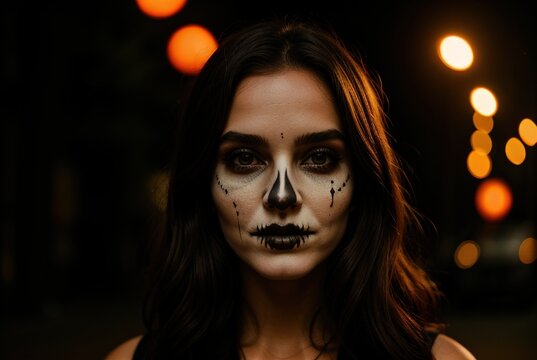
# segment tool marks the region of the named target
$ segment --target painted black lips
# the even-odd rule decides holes
[[[274,250],[290,250],[296,247],[298,248],[301,244],[305,242],[306,238],[315,232],[309,230],[309,227],[301,226],[294,224],[287,224],[282,226],[277,224],[271,224],[264,226],[258,226],[255,231],[250,234],[257,237],[258,237],[265,247],[269,247]]]

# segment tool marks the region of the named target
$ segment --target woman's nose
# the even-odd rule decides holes
[[[276,180],[274,182],[269,192],[267,199],[267,203],[270,208],[275,208],[279,210],[285,210],[291,207],[296,206],[297,202],[297,195],[290,181],[286,169],[283,175],[278,171]]]

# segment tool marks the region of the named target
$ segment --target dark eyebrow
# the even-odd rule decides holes
[[[268,141],[264,138],[260,136],[256,135],[246,134],[233,131],[228,131],[222,135],[220,141],[221,143],[226,142],[236,142],[240,143],[255,146],[253,145],[268,147]]]
[[[344,135],[340,131],[335,129],[312,133],[304,134],[300,136],[295,139],[295,145],[303,145],[313,143],[326,141],[327,140],[336,139],[340,140],[344,142],[345,140]]]

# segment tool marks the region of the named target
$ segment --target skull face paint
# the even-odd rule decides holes
[[[282,181],[280,178],[280,172],[278,171],[277,179],[273,185],[269,193],[268,200],[269,205],[276,208],[280,210],[284,210],[289,207],[296,205],[296,194],[291,184],[287,175],[287,169],[285,172],[285,177]]]
[[[304,276],[325,260],[339,243],[345,231],[353,189],[352,170],[339,118],[328,89],[316,76],[307,71],[294,69],[248,77],[239,84],[221,140],[212,190],[212,195],[221,227],[226,240],[242,262],[264,277],[272,279],[296,279]],[[240,216],[236,213],[240,207]]]
[[[330,192],[332,201],[331,202],[330,207],[333,207],[334,201],[334,195],[336,194],[336,190],[334,188],[334,180],[331,180],[331,187]],[[343,191],[342,190],[346,185],[350,178],[350,174],[348,174],[346,180],[339,186],[337,191],[339,192]]]

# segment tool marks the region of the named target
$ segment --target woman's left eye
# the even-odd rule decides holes
[[[306,157],[304,161],[301,162],[301,166],[305,167],[308,170],[318,172],[328,172],[332,170],[337,166],[341,159],[338,153],[330,149],[326,148],[319,148],[309,152]]]

